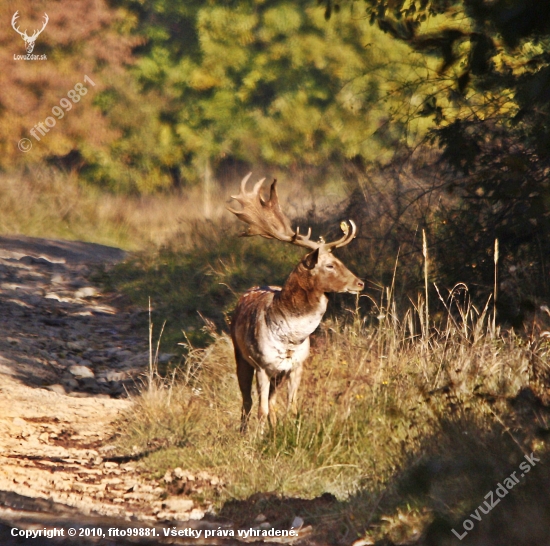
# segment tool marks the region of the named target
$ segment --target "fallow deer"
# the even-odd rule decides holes
[[[258,235],[293,244],[311,250],[291,273],[283,287],[267,286],[251,288],[239,300],[231,322],[231,335],[234,347],[238,381],[243,400],[241,424],[241,432],[246,431],[252,404],[252,385],[255,372],[259,399],[259,417],[261,422],[267,417],[273,426],[276,422],[275,407],[277,388],[288,379],[288,408],[295,414],[297,410],[297,392],[301,380],[303,365],[309,355],[310,343],[309,337],[319,325],[326,310],[329,292],[342,292],[359,293],[364,287],[364,283],[354,275],[331,253],[333,249],[349,244],[356,236],[356,227],[353,221],[342,222],[340,226],[344,234],[341,239],[327,244],[321,237],[318,242],[310,241],[311,227],[306,235],[301,234],[298,227],[295,232],[279,204],[275,179],[271,185],[269,200],[265,201],[261,194],[261,188],[265,178],[256,183],[251,193],[246,188],[251,172],[242,180],[240,194],[232,197],[243,206],[242,210],[227,209],[250,226],[243,235]]]

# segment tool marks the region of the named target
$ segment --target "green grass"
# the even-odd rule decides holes
[[[530,335],[498,330],[487,312],[470,305],[467,297],[451,297],[427,320],[423,296],[409,309],[396,310],[395,288],[383,289],[377,304],[371,297],[369,313],[348,295],[332,297],[328,314],[313,338],[312,357],[307,364],[299,394],[299,414],[295,417],[286,416],[280,408],[278,425],[262,432],[254,416],[248,435],[239,434],[240,400],[226,320],[240,294],[255,284],[282,284],[303,253],[271,240],[239,238],[236,223],[200,221],[195,195],[163,195],[147,198],[101,195],[77,184],[76,178],[45,169],[22,176],[1,175],[2,209],[0,232],[86,240],[138,250],[128,261],[96,276],[110,289],[123,292],[145,311],[151,300],[155,340],[163,329],[160,348],[181,354],[180,364],[167,370],[154,365],[132,409],[120,423],[120,452],[151,451],[142,462],[144,470],[158,478],[177,467],[218,476],[224,486],[205,486],[194,498],[207,505],[211,503],[232,521],[270,511],[301,515],[313,524],[319,540],[329,536],[346,544],[358,536],[407,543],[424,534],[427,543],[442,544],[497,483],[514,471],[524,455],[535,452],[541,461],[515,490],[461,544],[473,538],[487,545],[502,543],[492,529],[498,530],[510,544],[546,544],[550,539],[538,522],[544,522],[550,510],[550,472],[549,343],[545,333],[533,328]],[[360,253],[348,248],[347,265],[362,272]],[[318,498],[306,508],[289,497]],[[336,495],[338,502],[325,502],[324,492]],[[147,337],[148,323],[144,312],[143,335]],[[326,233],[326,223],[313,231]]]

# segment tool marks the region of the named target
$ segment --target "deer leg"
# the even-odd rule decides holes
[[[276,412],[276,408],[277,392],[279,387],[285,380],[287,376],[285,372],[273,378],[270,383],[269,398],[269,419],[271,426],[275,427],[277,419]]]
[[[259,401],[259,417],[260,421],[262,421],[269,416],[269,402],[271,383],[270,379],[264,369],[258,369],[256,373],[256,377]]]
[[[273,379],[270,383],[269,397],[268,401],[269,411],[269,421],[272,427],[275,427],[277,418],[276,413],[277,386],[276,379]]]
[[[287,411],[289,411],[296,416],[297,412],[297,394],[298,390],[301,380],[303,367],[303,363],[301,361],[296,363],[292,369],[289,374],[288,393],[288,402]]]
[[[241,417],[241,425],[240,429],[242,433],[246,432],[250,413],[252,406],[252,386],[254,373],[254,369],[244,358],[238,349],[235,346],[235,355],[237,366],[237,376],[240,390],[242,395],[243,401]]]

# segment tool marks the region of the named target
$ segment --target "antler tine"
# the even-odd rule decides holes
[[[264,177],[255,184],[252,192],[253,196],[258,196],[261,202],[264,202],[261,195],[260,191],[264,181],[265,181],[265,177]]]
[[[240,198],[246,195],[246,185],[249,179],[253,172],[249,172],[242,180],[240,186],[240,194],[238,195],[231,195],[231,198],[234,199],[238,200],[240,203]]]
[[[289,220],[281,209],[276,188],[276,180],[271,184],[269,200],[265,200],[260,193],[265,178],[258,181],[251,192],[246,191],[246,185],[252,173],[250,173],[241,181],[241,190],[239,195],[231,196],[244,207],[240,211],[227,206],[228,210],[233,213],[242,221],[249,225],[248,229],[243,235],[249,236],[258,235],[268,238],[273,238],[311,249],[319,248],[320,244],[310,241],[311,229],[309,229],[307,236],[300,235],[299,230],[294,231]]]
[[[312,233],[311,227],[308,227],[308,231],[307,235],[301,235],[299,232],[300,228],[298,226],[297,228],[296,235],[297,237],[300,236],[305,239],[309,239],[311,237],[311,233]]]
[[[49,18],[47,14],[45,12],[44,17],[44,22],[42,28],[39,30],[35,30],[33,33],[33,38],[38,36],[43,31],[47,24],[49,20]]]
[[[244,195],[246,192],[246,185],[248,181],[252,174],[252,172],[249,172],[242,180],[240,190],[241,188],[241,193]]]
[[[227,206],[228,210],[233,213],[241,220],[249,225],[248,229],[243,235],[249,236],[256,235],[260,235],[267,238],[274,238],[282,241],[291,242],[294,234],[289,221],[280,208],[276,191],[276,181],[273,182],[270,193],[270,199],[266,202],[261,195],[261,188],[265,178],[258,181],[250,192],[246,191],[246,184],[252,173],[250,173],[242,179],[240,195],[231,196],[241,204],[243,208],[239,211]]]
[[[310,240],[311,234],[312,232],[311,227],[308,227],[308,231],[307,235],[300,234],[300,228],[298,227],[295,235],[293,239],[293,243],[299,246],[315,250],[316,249],[321,247],[324,244],[320,242],[315,242]]]
[[[248,225],[248,229],[243,235],[247,236],[260,235],[267,238],[273,238],[312,250],[322,248],[327,251],[347,245],[355,238],[357,230],[355,223],[351,220],[339,224],[344,235],[336,241],[326,244],[322,238],[318,242],[310,241],[312,231],[310,226],[306,236],[300,233],[299,227],[294,231],[291,226],[290,222],[280,207],[276,186],[276,178],[271,185],[269,200],[265,200],[260,193],[265,177],[258,181],[249,193],[245,188],[252,173],[248,173],[241,181],[240,194],[231,196],[243,206],[242,210],[236,210],[227,205],[227,209]]]
[[[338,240],[330,243],[325,243],[325,249],[330,250],[333,248],[339,248],[345,246],[351,242],[355,238],[357,230],[356,224],[350,218],[349,223],[351,226],[351,232],[347,222],[343,222],[339,225],[344,234],[344,236]]]
[[[275,178],[272,184],[271,183],[269,200],[272,204],[272,206],[280,208],[278,196],[276,188],[276,180]]]
[[[18,27],[15,26],[17,20],[19,16],[19,14],[18,9],[14,14],[12,18],[12,25],[13,29],[17,32],[22,36],[27,33],[26,32],[25,30],[25,33],[21,32]]]

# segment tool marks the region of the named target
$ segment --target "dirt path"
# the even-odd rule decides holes
[[[136,314],[120,309],[115,297],[103,295],[88,279],[92,267],[98,263],[111,264],[124,258],[122,250],[92,244],[25,238],[0,237],[0,523],[25,528],[51,523],[73,525],[76,521],[95,525],[104,520],[119,525],[160,525],[164,522],[192,520],[184,526],[193,526],[205,513],[190,500],[164,499],[165,491],[161,485],[142,476],[133,461],[125,462],[113,457],[113,423],[131,404],[126,395],[146,368],[148,360],[146,341],[135,335]],[[36,539],[15,539],[1,527],[2,544],[39,543]],[[84,544],[84,538],[75,543]]]

